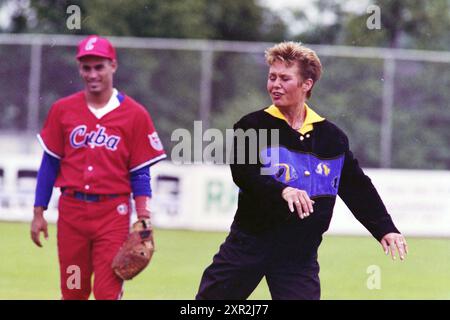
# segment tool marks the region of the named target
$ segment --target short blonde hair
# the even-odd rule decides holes
[[[301,43],[290,41],[284,41],[266,50],[265,53],[266,63],[270,66],[276,61],[280,61],[285,63],[289,66],[296,62],[299,68],[299,73],[303,80],[309,79],[309,78],[313,80],[313,86],[320,79],[322,72],[322,65],[316,53],[312,50],[301,45]],[[307,93],[307,98],[310,98],[312,91],[312,87]]]

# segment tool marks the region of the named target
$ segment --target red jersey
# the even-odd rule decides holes
[[[97,194],[119,194],[131,192],[130,173],[147,165],[151,165],[167,157],[149,114],[145,108],[130,97],[120,93],[110,98],[117,104],[115,108],[99,118],[89,109],[84,92],[79,92],[70,96],[60,99],[52,105],[43,128],[38,138],[45,151],[60,160],[60,170],[55,183],[55,187],[63,187],[86,193]]]

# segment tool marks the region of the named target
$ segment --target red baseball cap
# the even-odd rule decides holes
[[[105,38],[103,38],[97,35],[91,35],[86,38],[79,43],[78,47],[78,51],[76,57],[78,59],[85,56],[97,56],[107,58],[112,60],[116,60],[116,53],[114,48],[110,42]]]

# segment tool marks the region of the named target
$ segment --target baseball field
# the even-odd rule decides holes
[[[322,299],[450,299],[450,239],[439,239],[407,238],[410,250],[408,258],[404,262],[394,261],[384,255],[379,244],[371,237],[360,237],[326,236],[319,252],[319,260],[321,265]],[[157,250],[149,267],[135,279],[126,283],[124,299],[160,299],[164,300],[193,299],[197,290],[201,275],[227,234],[221,233],[165,230],[157,229],[155,233]],[[0,250],[2,257],[0,264],[0,299],[60,299],[56,247],[56,230],[54,225],[49,226],[49,240],[44,242],[44,248],[37,248],[29,239],[29,225],[25,223],[0,222]],[[264,279],[250,299],[270,299],[270,295]]]

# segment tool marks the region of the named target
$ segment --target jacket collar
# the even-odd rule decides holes
[[[302,134],[304,134],[308,132],[313,130],[313,124],[319,122],[323,121],[326,119],[319,115],[313,110],[305,103],[304,106],[306,110],[306,116],[301,128],[298,131]],[[272,105],[267,108],[264,111],[268,113],[274,117],[281,119],[285,121],[288,123],[286,118],[285,117],[281,112],[275,105]]]

